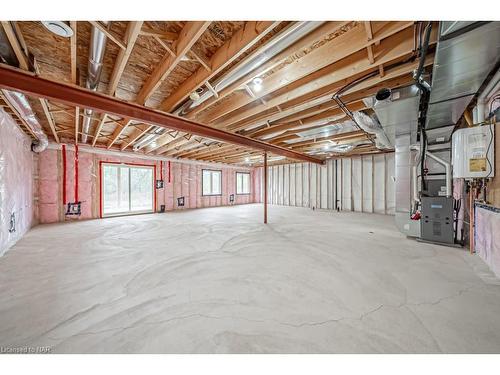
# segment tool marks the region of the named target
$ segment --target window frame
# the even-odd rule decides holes
[[[236,186],[235,187],[236,195],[251,195],[252,190],[251,185],[251,173],[249,172],[245,172],[237,171],[235,175],[235,182]],[[238,193],[238,175],[240,174],[244,174],[248,175],[248,179],[249,183],[248,188],[248,193]]]
[[[149,164],[131,163],[111,161],[100,161],[99,163],[100,174],[99,175],[99,214],[100,218],[104,218],[122,216],[127,216],[156,213],[157,198],[155,185],[156,169],[156,164]],[[105,181],[104,170],[106,166],[113,166],[118,168],[124,167],[128,168],[130,173],[131,168],[148,169],[152,169],[152,197],[153,201],[151,210],[126,211],[113,213],[105,213],[104,202],[104,197]],[[131,182],[129,174],[129,187]],[[131,198],[129,195],[129,204]]]
[[[208,196],[206,197],[215,196],[222,196],[223,188],[222,182],[223,182],[222,174],[222,170],[214,169],[202,169],[201,189],[202,195],[203,196]],[[212,172],[219,172],[220,174],[220,193],[214,194],[205,194],[204,191],[203,187],[204,185],[204,173],[205,171]]]

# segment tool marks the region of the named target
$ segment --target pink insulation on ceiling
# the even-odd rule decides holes
[[[477,206],[475,212],[475,236],[474,243],[476,252],[490,268],[494,272],[497,277],[500,277],[500,213],[492,209],[479,206]]]
[[[34,154],[31,150],[31,138],[22,132],[9,114],[0,109],[0,257],[31,228],[35,221],[35,208],[34,199],[36,190],[36,184],[33,176],[35,169]]]
[[[49,149],[40,154],[40,162],[41,174],[40,187],[43,197],[40,202],[40,222],[49,223],[64,220],[74,220],[96,218],[100,217],[100,162],[106,162],[149,165],[156,167],[156,179],[160,179],[163,170],[164,188],[155,190],[156,198],[156,212],[160,211],[161,206],[165,205],[165,211],[219,206],[233,204],[243,204],[260,202],[260,183],[261,173],[259,168],[243,168],[207,165],[193,163],[173,162],[154,160],[147,160],[126,155],[120,156],[85,152],[80,149],[78,160],[78,193],[82,211],[80,216],[65,216],[63,213],[65,209],[62,200],[62,150]],[[202,196],[202,169],[216,169],[222,171],[222,196]],[[68,146],[66,153],[66,192],[67,202],[75,202],[75,154],[73,146]],[[236,171],[251,172],[251,195],[236,195]],[[180,207],[177,200],[184,196],[184,206]],[[229,198],[232,193],[235,199],[231,204]]]

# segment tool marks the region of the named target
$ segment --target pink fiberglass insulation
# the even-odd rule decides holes
[[[60,207],[62,207],[60,190],[62,187],[59,183],[58,175],[59,165],[58,154],[56,150],[51,150],[47,149],[39,154],[39,209],[40,223],[53,223],[59,221]]]
[[[187,163],[163,161],[163,173],[164,187],[155,190],[156,198],[156,211],[160,210],[161,205],[165,205],[165,211],[181,209],[208,207],[230,204],[229,199],[229,194],[235,194],[235,204],[253,203],[258,196],[253,192],[249,195],[236,195],[236,171],[250,172],[252,189],[261,183],[253,181],[256,175],[255,169],[245,168],[225,167]],[[41,198],[40,210],[41,222],[46,223],[55,222],[62,219],[67,220],[98,218],[100,214],[100,162],[105,162],[149,165],[156,166],[156,178],[160,179],[160,161],[139,158],[126,155],[121,156],[86,152],[80,147],[79,154],[79,164],[78,189],[82,212],[81,216],[70,216],[64,217],[62,199],[62,150],[48,149],[40,154],[40,169],[41,178],[40,182]],[[213,169],[222,170],[222,196],[202,197],[202,169]],[[75,185],[74,150],[73,145],[68,145],[66,153],[67,163],[66,193],[68,202],[73,202]],[[184,207],[178,207],[178,200],[184,196]]]
[[[31,139],[22,132],[9,114],[0,109],[0,257],[33,226],[35,206],[34,199],[35,185],[33,176],[34,166],[33,154],[31,150]]]
[[[475,250],[477,253],[490,268],[494,272],[497,277],[500,277],[500,213],[494,211],[490,209],[477,206],[475,212]]]

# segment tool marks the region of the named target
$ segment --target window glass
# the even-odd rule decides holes
[[[236,193],[239,194],[250,194],[250,174],[248,173],[237,172],[236,175],[236,185],[237,183],[236,189]]]
[[[220,195],[222,192],[222,175],[221,171],[209,170],[202,170],[202,195]]]

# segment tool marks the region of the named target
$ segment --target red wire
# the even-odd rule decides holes
[[[171,163],[172,162],[168,161],[168,183],[172,182],[171,181]]]
[[[160,180],[163,180],[163,161],[160,161]]]
[[[66,161],[66,147],[64,143],[62,146],[62,152],[63,172],[63,188],[62,186],[63,191],[62,193],[63,205],[65,206],[67,202],[66,191],[66,168],[67,170]]]
[[[75,176],[75,186],[74,184],[75,190],[75,202],[77,202],[79,201],[78,196],[78,166],[79,162],[78,157],[78,146],[79,145],[75,144],[75,156],[74,160]]]

